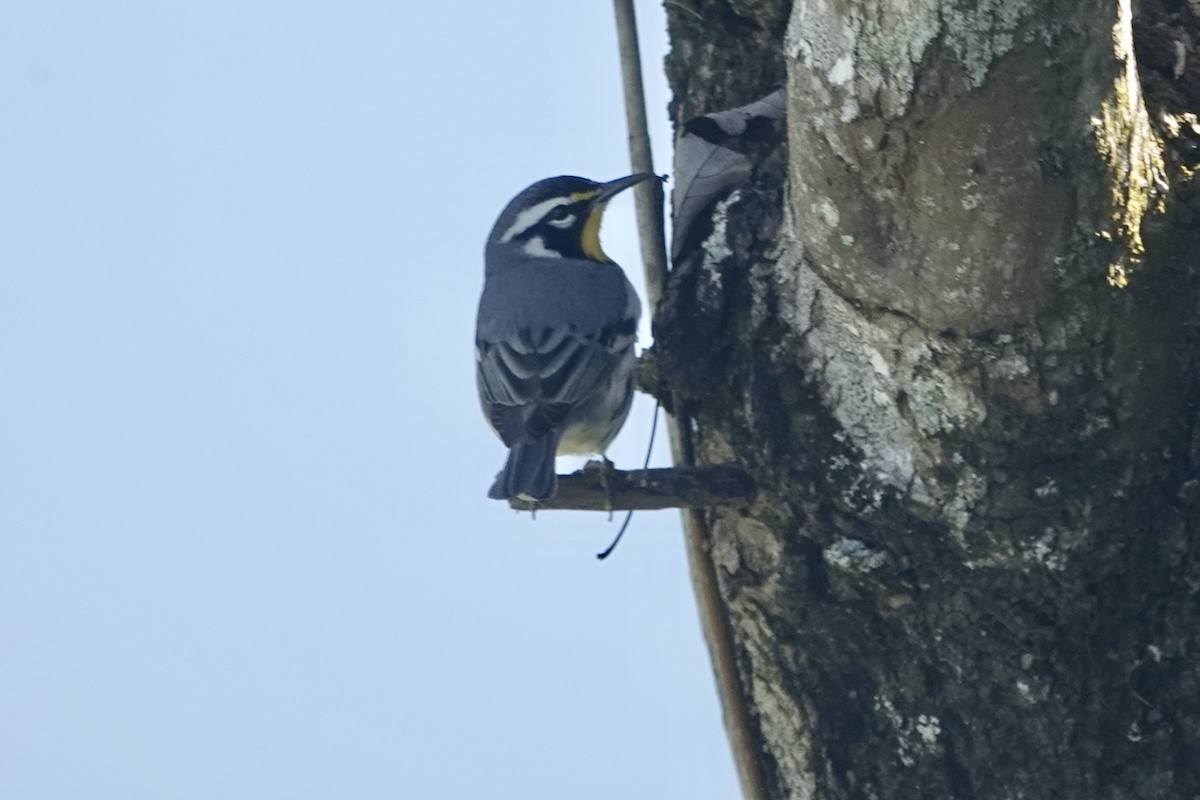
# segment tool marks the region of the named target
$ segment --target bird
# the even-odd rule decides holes
[[[490,499],[540,501],[552,496],[557,487],[555,456],[573,454],[603,454],[624,423],[632,402],[636,365],[635,342],[642,306],[623,269],[603,252],[598,234],[607,202],[623,190],[658,176],[639,172],[606,183],[568,175],[539,180],[516,195],[501,212],[486,241],[484,284],[478,308],[475,348],[477,387],[483,413],[490,427],[510,452],[488,493]]]

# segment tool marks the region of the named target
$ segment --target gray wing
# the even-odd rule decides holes
[[[489,269],[479,310],[476,335],[477,385],[487,419],[506,444],[541,437],[551,430],[560,429],[568,412],[608,380],[608,373],[634,343],[641,306],[629,282],[617,265],[566,259],[530,259],[498,251],[488,251],[488,258],[504,257],[503,269]]]
[[[567,414],[599,387],[604,386],[613,367],[634,342],[637,321],[636,317],[623,319],[583,336],[571,326],[544,326],[537,330],[523,327],[496,341],[477,339],[477,380],[480,397],[489,420],[505,443],[540,437],[550,430],[560,428]]]

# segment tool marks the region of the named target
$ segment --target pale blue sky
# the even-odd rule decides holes
[[[475,396],[471,344],[483,238],[503,204],[528,182],[565,171],[605,180],[628,172],[611,3],[291,3],[8,0],[0,8],[0,791],[5,800],[57,798],[689,798],[735,798],[736,788],[690,587],[676,513],[643,514],[607,563],[593,558],[617,529],[601,516],[561,512],[519,516],[484,495],[505,454],[483,423]],[[669,168],[662,10],[647,0],[639,8],[659,171]],[[628,197],[611,208],[604,246],[641,283]],[[623,467],[641,461],[651,404],[642,401],[610,454]]]

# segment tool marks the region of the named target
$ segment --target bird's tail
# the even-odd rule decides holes
[[[503,500],[519,496],[536,500],[546,499],[555,492],[557,481],[555,466],[555,457],[559,438],[551,432],[539,438],[515,443],[510,450],[507,461],[488,493],[489,498]]]

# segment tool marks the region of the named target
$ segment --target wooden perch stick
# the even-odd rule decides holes
[[[768,795],[759,764],[760,752],[756,744],[749,707],[738,672],[737,652],[719,587],[704,515],[696,508],[684,508],[681,513],[692,580],[697,599],[701,627],[712,657],[715,678],[744,800],[767,800]],[[634,172],[654,172],[646,114],[633,0],[614,0],[614,5],[629,138],[630,162]],[[666,253],[661,202],[662,185],[656,181],[647,181],[634,188],[649,307],[652,313],[659,307],[667,275]],[[681,468],[692,468],[695,461],[688,420],[681,418],[682,410],[673,402],[668,405],[673,413],[668,418],[668,429],[674,464]]]
[[[747,503],[752,500],[756,492],[754,481],[744,470],[732,465],[710,465],[691,468],[672,468],[624,471],[589,468],[560,477],[556,493],[546,500],[535,502],[514,498],[508,502],[516,510],[656,510],[670,508],[696,508]]]

